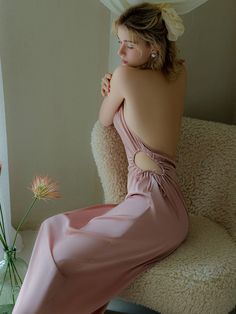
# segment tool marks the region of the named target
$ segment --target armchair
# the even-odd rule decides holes
[[[117,297],[133,303],[139,304],[164,314],[227,314],[233,309],[236,303],[236,126],[215,122],[183,117],[180,139],[177,152],[177,171],[181,187],[187,203],[190,216],[190,231],[187,239],[175,252],[140,275],[123,291]],[[103,127],[97,120],[92,131],[91,145],[93,154],[103,189],[105,203],[118,203],[123,200],[126,194],[127,160],[121,139],[113,126]]]

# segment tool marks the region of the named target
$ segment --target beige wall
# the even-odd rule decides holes
[[[100,92],[100,78],[107,69],[109,57],[111,71],[119,61],[115,51],[116,45],[113,38],[111,42],[110,57],[108,56],[109,36],[109,12],[96,0],[79,1],[75,0],[0,0],[0,53],[2,61],[8,146],[11,202],[13,221],[16,225],[32,197],[27,188],[35,174],[47,174],[59,182],[63,199],[51,202],[38,204],[24,228],[35,227],[46,217],[56,213],[97,203],[102,201],[102,195],[90,146],[90,136],[93,125],[96,120],[101,101]],[[230,123],[236,123],[235,57],[236,53],[235,33],[236,27],[236,0],[210,0],[205,5],[183,17],[187,31],[178,43],[188,64],[189,80],[185,114],[194,117]]]
[[[186,30],[183,36],[179,39],[178,46],[180,48],[181,54],[186,60],[188,69],[188,90],[185,109],[185,115],[192,117],[223,122],[231,124],[236,124],[236,91],[235,84],[236,62],[236,0],[209,0],[207,3],[186,15],[182,16]],[[120,63],[116,55],[117,43],[113,36],[110,37],[110,72]]]
[[[8,139],[11,201],[13,220],[13,224],[17,223],[31,200],[32,194],[27,190],[34,175],[39,174],[47,174],[59,182],[63,199],[46,203],[42,202],[36,206],[25,227],[35,227],[46,217],[62,211],[70,210],[93,204],[101,201],[101,191],[98,182],[96,169],[91,152],[90,141],[91,130],[96,120],[101,101],[100,92],[100,80],[107,67],[108,59],[109,14],[99,1],[91,0],[82,1],[72,0],[0,0],[0,53],[2,60],[2,65],[6,113],[6,126]]]
[[[186,103],[186,115],[203,119],[225,122],[231,124],[236,124],[236,90],[235,86],[236,60],[236,0],[230,0],[223,1],[219,0],[209,0],[206,4],[189,14],[184,16],[186,31],[184,35],[180,40],[179,46],[188,63],[189,83],[188,93]]]

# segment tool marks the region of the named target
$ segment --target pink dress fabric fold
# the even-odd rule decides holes
[[[135,134],[129,130],[125,120],[123,106],[121,106],[114,116],[114,125],[122,140],[125,148],[128,160],[128,173],[127,194],[124,200],[119,204],[108,204],[96,205],[56,215],[45,220],[41,225],[34,247],[26,276],[12,314],[100,314],[104,313],[109,302],[134,280],[138,275],[176,250],[185,239],[188,233],[189,223],[189,218],[185,202],[177,180],[175,160],[164,154],[150,149]],[[139,151],[144,151],[162,170],[161,174],[151,170],[145,171],[139,168],[134,161],[134,156]]]

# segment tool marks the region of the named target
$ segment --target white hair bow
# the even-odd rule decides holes
[[[177,13],[175,9],[169,4],[163,4],[161,5],[161,9],[162,19],[164,20],[168,33],[167,38],[171,41],[176,41],[180,35],[181,36],[184,32],[184,27],[183,22],[179,15]]]
[[[168,29],[168,34],[167,38],[171,41],[176,41],[178,37],[184,33],[184,27],[183,22],[179,15],[185,14],[191,11],[209,0],[152,0],[147,2],[155,4],[160,4],[162,12],[162,17],[166,25],[167,31]],[[145,2],[141,0],[100,0],[110,11],[116,15],[119,15],[125,10],[131,6]]]

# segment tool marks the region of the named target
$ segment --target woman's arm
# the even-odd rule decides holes
[[[113,73],[110,83],[110,93],[104,97],[103,102],[102,102],[99,114],[99,120],[103,126],[108,126],[112,125],[115,113],[123,102],[124,98],[124,90],[126,75],[127,70],[126,70],[124,66],[119,66]]]

